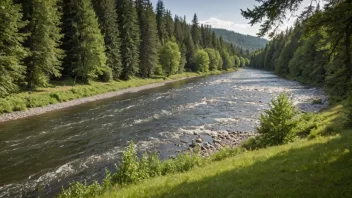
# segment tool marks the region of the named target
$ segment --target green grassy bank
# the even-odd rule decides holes
[[[242,148],[230,149],[224,149],[208,158],[194,157],[185,155],[162,163],[159,167],[163,176],[154,176],[143,178],[131,184],[117,184],[105,183],[100,186],[97,184],[89,186],[79,185],[74,186],[61,194],[61,197],[181,197],[312,197],[350,197],[352,193],[352,129],[348,127],[346,109],[341,105],[337,105],[317,114],[304,114],[300,116],[299,123],[295,129],[297,136],[295,141],[285,145],[246,151]],[[128,173],[127,177],[130,178],[131,174],[137,176],[142,176],[147,172],[129,169],[122,173]],[[127,167],[131,167],[131,164],[137,167],[135,163],[130,163],[131,155],[127,153]],[[179,167],[173,171],[169,171],[172,166]],[[104,181],[114,181],[113,177]],[[155,160],[153,165],[149,167],[155,167]]]
[[[226,71],[213,71],[206,73],[199,73],[187,72],[180,74],[174,75],[167,78],[161,76],[153,78],[147,79],[135,78],[128,81],[121,81],[117,82],[115,81],[106,83],[98,82],[92,82],[88,85],[80,84],[73,85],[73,81],[68,81],[52,82],[52,85],[47,88],[40,88],[34,91],[30,92],[23,92],[16,94],[14,94],[4,98],[0,98],[0,114],[13,112],[16,111],[23,111],[30,108],[39,107],[43,107],[51,104],[55,104],[72,100],[96,95],[114,91],[156,83],[162,82],[166,80],[174,80],[193,77],[197,77],[209,75],[214,75],[223,73]],[[225,72],[231,72],[235,70],[230,70]]]

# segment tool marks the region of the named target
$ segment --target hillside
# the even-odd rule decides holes
[[[219,37],[222,36],[225,41],[235,44],[235,45],[244,49],[249,49],[247,50],[251,51],[258,49],[266,47],[265,46],[269,41],[265,39],[249,35],[244,35],[236,32],[223,29],[219,29],[213,28],[213,30]]]

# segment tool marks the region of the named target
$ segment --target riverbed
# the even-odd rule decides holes
[[[182,140],[190,141],[195,133],[204,135],[224,131],[255,132],[255,128],[258,124],[258,117],[264,110],[269,108],[269,104],[272,98],[283,92],[287,92],[298,108],[304,111],[318,111],[327,106],[326,97],[321,89],[307,86],[280,78],[271,73],[259,70],[241,68],[238,72],[173,82],[164,86],[135,93],[130,93],[69,108],[19,120],[0,123],[0,197],[51,197],[60,192],[62,186],[67,186],[72,180],[89,182],[102,179],[107,168],[113,171],[121,156],[121,153],[132,139],[140,152],[158,150],[163,160],[182,150],[186,150],[187,146],[181,147],[177,144]],[[322,104],[312,104],[313,99],[322,99]]]

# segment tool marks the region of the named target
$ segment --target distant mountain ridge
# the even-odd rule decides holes
[[[245,49],[243,50],[255,51],[253,50],[264,48],[267,43],[270,42],[266,39],[257,37],[254,36],[241,34],[236,32],[224,29],[214,28],[213,29],[213,30],[219,38],[221,35],[225,41],[232,43],[236,46]]]

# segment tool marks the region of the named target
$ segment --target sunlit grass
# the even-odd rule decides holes
[[[178,174],[174,174],[147,180],[141,183],[108,192],[101,197],[349,197],[352,193],[352,161],[351,148],[352,139],[351,130],[347,130],[340,135],[326,137],[322,137],[311,140],[303,139],[290,144],[243,153],[219,162],[214,162],[204,167],[194,169],[189,172]]]

